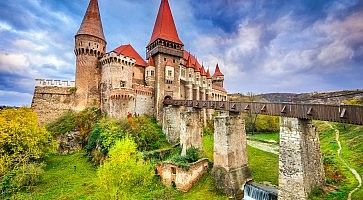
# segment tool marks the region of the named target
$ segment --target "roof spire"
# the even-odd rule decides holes
[[[154,27],[150,42],[149,45],[158,39],[162,39],[179,44],[183,45],[182,41],[179,38],[175,24],[168,0],[161,0],[161,2],[159,10],[156,21]]]
[[[212,76],[215,77],[220,76],[224,76],[221,72],[219,66],[219,64],[217,63],[214,75]]]
[[[89,35],[97,37],[105,41],[106,41],[105,38],[103,30],[101,18],[98,4],[98,0],[90,0],[88,7],[86,12],[79,30],[78,31],[76,35]]]

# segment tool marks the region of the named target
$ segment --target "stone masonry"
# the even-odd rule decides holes
[[[279,194],[278,196],[279,200],[306,200],[310,191],[315,187],[324,184],[324,172],[320,148],[320,144],[318,134],[315,130],[311,120],[307,120],[292,118],[280,117],[280,145],[279,168]]]
[[[243,186],[246,182],[252,180],[251,174],[248,166],[247,149],[247,144],[244,120],[240,113],[225,112],[220,115],[215,117],[214,122],[214,159],[213,174],[217,188],[227,194],[238,196],[242,195]]]
[[[180,131],[181,117],[180,113],[181,107],[169,106],[164,108],[162,124],[163,133],[165,134],[167,139],[169,143],[173,144],[177,144],[180,140]]]
[[[185,157],[187,149],[193,147],[199,149],[203,148],[202,147],[202,129],[203,127],[202,114],[201,110],[189,110],[181,113],[180,135],[180,145],[182,149],[181,155]]]

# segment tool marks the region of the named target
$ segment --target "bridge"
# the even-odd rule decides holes
[[[212,110],[218,111],[213,119],[214,125],[214,156],[213,175],[216,183],[216,187],[228,194],[237,195],[242,193],[244,184],[253,179],[248,165],[247,152],[247,143],[244,118],[241,113],[249,113],[276,116],[280,116],[279,185],[278,200],[306,200],[310,191],[315,187],[321,186],[324,182],[325,178],[318,133],[311,120],[318,120],[363,125],[363,106],[339,105],[303,104],[285,103],[241,102],[184,100],[165,99],[162,124],[164,132],[171,143],[180,142],[183,155],[189,147],[202,148],[202,131],[207,119],[211,119]]]

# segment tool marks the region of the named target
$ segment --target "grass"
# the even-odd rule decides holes
[[[247,150],[249,166],[252,173],[253,180],[260,183],[265,182],[269,182],[274,185],[278,185],[278,155],[277,155],[260,150],[250,146],[247,146]]]
[[[315,200],[325,199],[330,200],[346,199],[350,191],[355,188],[358,184],[354,177],[345,165],[338,157],[337,152],[338,146],[335,140],[335,130],[331,128],[328,124],[321,122],[315,122],[320,135],[320,142],[321,150],[323,155],[325,172],[326,178],[326,182],[337,189],[330,192],[316,194],[311,196],[310,199]],[[342,147],[342,158],[362,176],[363,174],[363,162],[362,158],[363,152],[363,126],[346,125],[335,123],[332,126],[340,131],[340,140]],[[352,194],[352,199],[363,199],[363,189],[361,189]]]
[[[41,177],[41,181],[34,189],[29,192],[20,192],[12,196],[11,199],[42,200],[48,200],[55,199],[59,200],[85,199],[89,198],[93,195],[96,188],[94,181],[96,177],[96,168],[86,160],[88,159],[83,156],[85,152],[80,152],[69,155],[52,155],[46,160],[47,166],[44,173]]]
[[[279,142],[279,133],[256,133],[252,135],[250,134],[247,135],[249,139],[265,142],[268,142],[273,141],[277,143]]]
[[[247,150],[249,166],[251,170],[254,181],[259,182],[269,182],[274,185],[278,185],[278,155],[270,153],[254,148],[250,146],[247,146]],[[209,160],[213,161],[213,147],[214,143],[213,139],[213,135],[203,135],[203,153]],[[277,135],[275,134],[265,134],[268,135]]]
[[[204,156],[209,159],[209,160],[213,162],[213,156],[214,140],[213,135],[204,135],[203,138],[203,156]]]

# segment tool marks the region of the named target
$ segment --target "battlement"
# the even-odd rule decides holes
[[[104,55],[100,61],[101,64],[104,65],[110,63],[117,63],[129,66],[134,66],[136,62],[136,60],[130,57],[122,55],[123,54],[118,55],[114,52],[109,52]]]
[[[35,79],[35,87],[61,87],[68,88],[75,87],[75,81],[60,80],[42,79]]]

